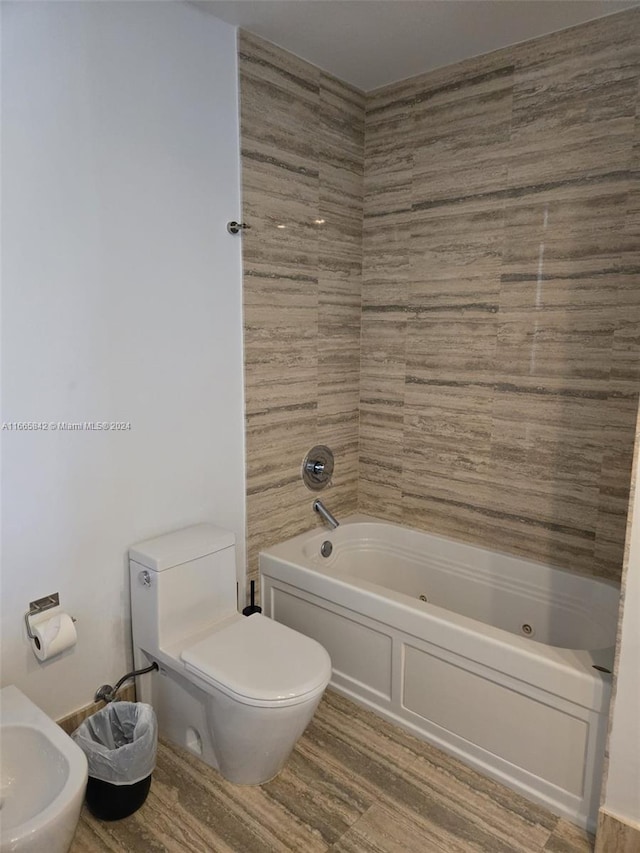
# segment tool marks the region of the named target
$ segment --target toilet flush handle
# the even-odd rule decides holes
[[[139,581],[143,586],[150,587],[151,583],[151,578],[150,573],[146,570],[139,572],[138,577]]]

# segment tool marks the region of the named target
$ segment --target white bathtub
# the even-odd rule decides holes
[[[595,669],[612,670],[619,592],[615,585],[361,516],[352,516],[333,531],[317,529],[261,552],[262,605],[267,615],[321,642],[332,656],[334,689],[592,832],[596,824],[610,692],[610,673]],[[328,559],[321,555],[320,547],[328,539],[334,548]]]

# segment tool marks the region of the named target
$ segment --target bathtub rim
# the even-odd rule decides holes
[[[291,551],[315,537],[322,539],[323,532],[328,539],[334,531],[316,527],[259,552],[260,575],[273,576],[268,567],[272,560],[286,567],[284,579],[281,572],[277,577],[297,587],[296,573],[302,573],[313,595],[330,600],[322,586],[327,583],[337,587],[345,597],[341,605],[354,612],[360,612],[353,602],[353,591],[365,593],[371,603],[365,614],[383,624],[387,624],[380,611],[389,605],[397,615],[403,618],[402,631],[419,638],[425,617],[436,623],[447,636],[447,641],[438,644],[449,649],[448,641],[454,642],[456,653],[466,656],[464,644],[481,634],[485,645],[516,659],[512,663],[512,672],[517,669],[517,660],[526,661],[529,670],[541,665],[555,670],[559,678],[568,677],[574,684],[571,700],[585,707],[594,707],[593,703],[603,701],[611,686],[615,645],[589,650],[548,645],[430,603],[416,600],[407,595],[348,574],[333,572],[303,564],[301,549],[299,563]],[[480,547],[370,516],[354,513],[343,520],[340,527],[363,522],[427,534],[447,542]],[[584,576],[570,570],[522,558],[502,552],[481,548],[482,551],[496,554],[581,578],[606,586],[619,594],[620,587],[615,582],[593,576]],[[601,672],[593,666],[602,666],[611,671]],[[531,679],[528,675],[521,680],[527,683]],[[490,668],[499,669],[482,661]],[[600,694],[597,698],[589,693]]]
[[[291,547],[305,542],[309,539],[324,533],[326,538],[336,534],[342,528],[357,524],[373,524],[385,527],[396,528],[414,533],[425,535],[445,543],[451,543],[510,560],[518,561],[538,567],[549,569],[569,576],[587,580],[615,591],[619,594],[621,586],[618,582],[590,574],[582,573],[563,567],[522,556],[497,549],[490,549],[469,541],[459,540],[436,533],[385,519],[360,513],[353,513],[341,519],[338,529],[331,530],[321,526],[316,526],[265,548],[259,549],[259,554],[273,554],[286,558],[286,554],[279,553]]]

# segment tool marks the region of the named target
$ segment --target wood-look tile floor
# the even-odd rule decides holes
[[[161,741],[150,795],[139,812],[118,822],[99,822],[84,809],[70,853],[96,853],[103,851],[142,853],[265,853],[269,851],[300,851],[304,853],[424,853],[428,851],[502,853],[592,853],[592,836],[418,740],[329,690],[282,773],[261,787],[242,787],[229,784],[216,772],[183,750]]]

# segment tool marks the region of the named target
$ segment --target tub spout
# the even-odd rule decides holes
[[[314,511],[318,513],[329,526],[332,530],[339,526],[339,523],[333,515],[324,505],[321,500],[317,499],[312,504]]]

